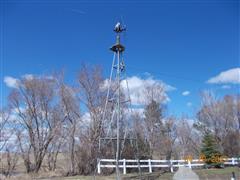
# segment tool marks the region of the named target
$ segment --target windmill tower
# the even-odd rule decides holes
[[[120,94],[120,79],[122,74],[121,72],[125,70],[123,66],[124,66],[124,63],[122,57],[122,53],[124,52],[125,48],[120,42],[120,33],[122,33],[125,29],[121,26],[122,25],[118,22],[115,27],[114,30],[117,34],[117,39],[116,44],[111,47],[111,49],[117,57],[116,63],[117,64],[112,67],[113,68],[117,70],[116,74],[117,86],[118,87],[117,92],[117,137],[117,141],[116,160],[116,169],[117,179],[120,179],[119,165],[120,151],[120,122],[121,116],[120,103],[121,99]]]
[[[119,180],[121,179],[121,173],[119,167],[119,161],[121,157],[121,154],[123,151],[126,140],[132,141],[137,139],[129,136],[129,132],[126,125],[123,121],[127,119],[123,114],[127,108],[128,110],[128,115],[130,115],[129,108],[124,107],[130,106],[131,109],[131,103],[129,91],[128,84],[126,77],[125,64],[123,58],[123,52],[125,51],[125,47],[120,42],[122,32],[126,31],[126,28],[122,24],[118,22],[115,26],[114,31],[116,34],[116,42],[110,49],[113,53],[113,60],[111,70],[110,77],[107,84],[108,85],[106,102],[104,110],[103,120],[106,122],[106,119],[110,119],[107,124],[108,128],[107,132],[105,133],[105,137],[100,137],[99,142],[99,150],[101,153],[101,147],[107,144],[108,149],[111,144],[113,147],[113,152],[116,153],[112,156],[116,159],[116,179]],[[110,102],[112,106],[110,114],[106,115],[106,109]],[[103,158],[109,158],[108,156]],[[124,86],[125,88],[120,87]]]

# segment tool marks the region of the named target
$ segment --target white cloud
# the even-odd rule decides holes
[[[126,80],[128,81],[122,81],[121,85],[125,93],[128,94],[128,89],[129,89],[130,98],[133,105],[140,105],[146,103],[146,98],[147,100],[151,94],[155,100],[159,102],[163,102],[165,103],[169,101],[170,101],[170,99],[167,94],[168,90],[169,91],[177,89],[165,83],[160,80],[154,79],[151,77],[144,79],[141,78],[136,76],[131,76],[133,77],[128,77]]]
[[[183,94],[181,95],[185,96],[188,96],[190,93],[190,91],[185,91],[181,93]]]
[[[11,88],[18,88],[18,82],[19,80],[13,77],[9,76],[5,76],[4,78],[4,82],[6,85],[7,86]]]
[[[176,90],[176,88],[163,82],[163,81],[156,79],[155,79],[151,76],[145,77],[147,78],[143,78],[136,76],[130,76],[132,77],[127,77],[126,80],[121,81],[121,87],[126,96],[127,99],[130,94],[130,97],[132,105],[142,105],[148,103],[147,100],[149,100],[152,98],[156,101],[166,103],[170,101],[170,99],[168,95],[167,96],[167,92],[174,90]],[[106,91],[109,85],[109,79],[106,79],[101,87],[103,91]],[[111,86],[115,87],[114,89],[116,88],[116,84],[112,83]]]
[[[136,113],[140,115],[142,115],[144,112],[144,108],[133,108],[132,110],[132,114],[136,114]]]
[[[228,83],[229,85],[229,83],[234,84],[240,84],[240,68],[232,68],[234,69],[230,69],[226,71],[221,72],[221,73],[214,77],[210,78],[207,82],[207,83],[218,84]]]
[[[188,107],[191,107],[192,105],[191,101],[190,103],[189,101],[187,104]]]
[[[33,74],[26,74],[21,77],[27,80],[31,80],[35,77],[34,76]]]
[[[37,79],[44,78],[50,80],[54,80],[54,77],[53,76],[41,75],[27,74],[25,74],[21,76],[23,79],[28,80],[30,80],[28,81],[35,79],[33,78]]]
[[[89,123],[91,120],[90,113],[89,112],[85,112],[82,117],[83,122],[85,123]]]
[[[220,87],[223,89],[231,89],[231,86],[229,85],[224,85]]]
[[[142,107],[133,107],[129,108],[125,108],[124,111],[125,115],[129,116],[129,117],[133,115],[138,115],[143,116],[144,114],[144,108]]]
[[[144,76],[148,77],[152,77],[151,73],[147,72],[146,73],[145,71]]]
[[[9,76],[5,76],[4,79],[4,83],[5,83],[7,87],[12,88],[18,88],[20,84],[20,80],[16,78]],[[24,74],[26,75],[22,75],[21,78],[25,80],[29,80],[29,81],[34,79],[35,78],[41,78],[41,76],[39,76],[31,74]],[[49,80],[54,80],[54,77],[52,76],[42,76],[45,78]]]

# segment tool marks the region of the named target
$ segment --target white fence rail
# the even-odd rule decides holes
[[[120,160],[119,161],[119,166],[120,170],[122,167],[123,171],[123,174],[126,174],[128,168],[148,168],[149,173],[152,173],[152,169],[155,168],[169,168],[172,173],[174,167],[186,166],[190,168],[197,167],[201,167],[205,165],[204,161],[199,159],[187,160],[154,160],[150,159],[144,160],[122,159]],[[116,160],[114,159],[98,159],[97,169],[99,174],[101,173],[101,168],[116,168]],[[240,159],[238,158],[227,158],[223,159],[225,165],[230,165],[234,166],[240,164]]]

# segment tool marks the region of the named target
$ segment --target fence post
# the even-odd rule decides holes
[[[152,172],[151,159],[148,159],[149,172],[149,173],[153,173]]]
[[[170,161],[170,170],[172,174],[173,172],[173,163],[171,159]]]
[[[100,159],[96,160],[98,161],[97,164],[97,169],[99,175],[101,172],[101,163],[100,165],[101,160]]]
[[[235,159],[236,158],[232,157],[232,165],[235,165]]]
[[[191,170],[192,169],[191,162],[192,161],[188,160],[188,166]]]
[[[123,159],[123,173],[125,176],[126,172],[126,159]]]

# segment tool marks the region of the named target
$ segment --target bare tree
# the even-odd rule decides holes
[[[156,83],[152,84],[146,84],[143,90],[143,97],[140,99],[143,99],[143,102],[145,106],[144,111],[144,121],[145,123],[147,142],[148,140],[150,152],[150,156],[161,156],[161,154],[162,148],[159,148],[160,144],[162,144],[164,133],[164,122],[163,124],[164,115],[166,107],[164,103],[167,99],[166,90],[164,85],[160,83]]]
[[[10,148],[14,149],[15,147],[12,145],[8,145],[8,146],[5,150],[3,154],[1,155],[3,159],[3,162],[1,164],[1,174],[3,174],[7,177],[10,177],[16,168],[16,165],[18,161],[18,153],[15,149],[15,151],[11,151]]]
[[[64,117],[64,124],[67,125],[63,129],[64,132],[68,133],[68,136],[65,138],[68,139],[67,143],[69,147],[70,159],[70,168],[68,174],[71,175],[76,174],[76,159],[75,155],[76,147],[76,137],[78,136],[77,131],[79,131],[81,119],[80,110],[80,103],[78,102],[77,93],[75,89],[61,82],[60,87],[59,93],[60,97],[60,104]]]
[[[10,138],[11,133],[6,131],[6,129],[5,128],[9,121],[10,115],[10,111],[7,109],[1,109],[0,112],[0,151],[2,151],[5,147],[7,143],[9,138]]]
[[[195,129],[194,130],[193,125],[190,121],[189,123],[189,118],[183,117],[180,118],[177,124],[177,147],[178,157],[179,155],[182,159],[183,158],[190,156],[192,157],[197,156],[198,158],[200,148],[200,144],[199,143],[197,143],[201,141],[199,136]]]
[[[146,131],[147,132],[146,134],[149,145],[150,152],[150,156],[152,156],[152,158],[163,158],[170,159],[173,153],[174,149],[174,144],[177,137],[176,125],[176,121],[175,117],[165,117],[163,116],[165,107],[160,105],[160,104],[153,100],[152,101],[152,102],[145,107],[144,115],[145,115],[144,119]]]
[[[238,103],[239,103],[238,96],[231,95],[227,95],[222,99],[217,99],[214,95],[213,93],[205,92],[202,97],[203,97],[202,105],[197,115],[198,122],[194,125],[203,133],[205,133],[208,131],[212,132],[219,145],[220,146],[222,151],[229,152],[225,149],[230,147],[226,147],[227,143],[226,142],[227,137],[231,137],[233,133],[237,133],[238,130],[239,132],[239,121],[238,112],[240,111]]]
[[[54,138],[54,136],[61,122],[59,119],[55,118],[54,113],[57,108],[57,96],[55,92],[56,87],[56,80],[45,76],[40,77],[24,78],[19,81],[19,87],[12,91],[9,97],[11,108],[16,110],[16,120],[18,124],[18,135],[19,145],[21,152],[28,173],[32,171],[37,172],[40,170],[44,158],[47,152],[49,145]],[[32,161],[29,154],[33,155],[33,161]]]
[[[164,84],[162,83],[155,83],[151,84],[148,84],[144,85],[142,94],[143,96],[144,97],[140,97],[140,103],[145,105],[149,104],[153,101],[155,101],[160,104],[163,104],[167,99],[166,88]]]
[[[236,117],[238,125],[238,130],[240,134],[240,95],[237,95],[236,98],[236,109],[237,117]]]
[[[91,158],[89,167],[85,165],[85,166],[90,168],[90,172],[91,171],[95,168],[97,156],[98,156],[98,144],[101,133],[103,135],[104,126],[103,121],[103,113],[105,105],[106,98],[106,94],[103,90],[104,81],[101,69],[99,66],[88,66],[84,64],[83,64],[80,70],[78,77],[79,90],[80,92],[79,96],[82,103],[83,103],[87,110],[85,114],[89,114],[88,125],[89,125],[84,132],[85,135],[82,136],[80,141],[85,143],[85,146],[87,145],[89,153],[87,153]]]
[[[14,126],[14,124],[12,121],[11,116],[11,112],[9,108],[6,108],[0,111],[0,149],[1,153],[0,160],[1,165],[0,172],[1,173],[8,177],[9,175],[10,177],[13,171],[14,171],[18,160],[17,151],[15,144]]]
[[[53,140],[49,145],[47,153],[47,164],[48,170],[53,171],[55,171],[57,167],[57,162],[59,153],[60,153],[65,141],[66,138],[67,140],[67,135],[65,134],[63,130],[63,126],[59,126],[59,127],[55,135]],[[61,113],[60,114],[61,116]]]
[[[144,121],[146,126],[147,137],[149,144],[150,152],[150,156],[154,156],[158,148],[157,147],[157,146],[160,142],[160,136],[164,135],[163,134],[163,121],[162,123],[163,115],[163,110],[160,106],[160,104],[153,100],[152,101],[152,102],[145,107],[144,115],[145,115]]]
[[[223,153],[229,157],[238,157],[240,154],[240,133],[237,131],[232,131],[228,132],[228,133],[223,140],[222,144],[223,148]]]
[[[143,159],[149,159],[151,155],[150,150],[149,144],[148,140],[146,136],[146,132],[145,127],[143,114],[142,114],[138,112],[134,112],[132,116],[133,124],[133,130],[134,132],[133,137],[137,138],[136,139],[136,143],[137,143],[135,148],[137,148],[135,154],[136,152],[139,153],[135,155],[139,156],[136,158]]]
[[[177,133],[176,118],[172,116],[172,117],[167,118],[166,122],[165,120],[164,129],[164,140],[165,138],[164,142],[163,140],[164,144],[162,144],[163,149],[165,147],[166,160],[167,159],[171,159],[174,149],[174,144],[177,138]]]

